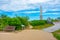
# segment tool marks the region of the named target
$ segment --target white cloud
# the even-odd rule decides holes
[[[0,0],[0,6],[7,4],[11,3],[10,2],[10,0]]]
[[[58,15],[60,13],[43,13],[43,15]]]
[[[51,13],[57,15],[60,13]]]
[[[57,5],[55,4],[60,4],[60,0],[54,0],[50,2],[47,4],[55,5],[53,4]]]
[[[25,13],[29,14],[34,13],[39,13],[41,11],[25,11],[27,12],[22,12]]]
[[[49,1],[50,0],[2,0],[4,1],[0,1],[1,2],[0,7],[1,10],[10,11],[14,11],[27,9],[34,9],[36,7],[32,5],[33,6],[30,5],[29,7],[29,4],[33,4],[42,3]],[[6,3],[6,4],[5,5],[5,3]],[[2,5],[2,6],[1,7],[1,5]]]
[[[15,14],[22,13],[30,14],[33,13],[39,13],[41,11],[26,11],[22,12],[14,12]]]
[[[47,10],[48,9],[45,9],[41,12],[45,13]]]
[[[44,3],[42,3],[42,5],[44,9],[49,9],[47,10],[52,9],[59,9],[60,7],[60,0],[51,0],[51,1]]]
[[[50,11],[59,11],[60,9],[53,9]]]

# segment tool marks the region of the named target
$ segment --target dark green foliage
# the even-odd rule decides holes
[[[56,33],[52,34],[59,40],[60,40],[60,34]]]
[[[22,25],[28,26],[28,18],[26,17],[21,17],[17,16],[12,18],[7,16],[7,15],[2,14],[1,16],[0,14],[0,30],[4,30],[2,29],[4,28],[8,25],[11,26],[15,26],[16,28],[16,30],[18,30],[22,29],[21,25],[24,24]]]
[[[28,26],[28,18],[26,17],[21,17],[23,18],[19,17],[18,18],[21,22],[23,25]]]
[[[46,20],[34,20],[29,23],[33,26],[43,25],[47,23]]]
[[[52,33],[54,37],[58,40],[60,40],[60,30],[58,30]]]
[[[22,28],[22,26],[16,26],[15,30],[21,30]]]

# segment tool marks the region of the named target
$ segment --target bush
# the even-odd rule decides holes
[[[58,30],[52,33],[55,38],[56,36],[57,40],[60,40],[60,30]]]
[[[16,26],[15,30],[21,30],[22,28],[22,26]]]
[[[28,25],[28,18],[26,17],[18,17],[20,16],[12,17],[13,18],[6,16],[8,15],[4,15],[4,14],[0,16],[0,25],[1,23],[0,27],[2,24],[2,28],[0,28],[2,31],[4,27],[5,29],[5,26],[9,25],[10,26],[15,26],[16,28],[16,30],[18,30],[22,29],[21,25],[29,26]]]
[[[47,23],[46,20],[34,20],[29,23],[33,26],[43,25]]]
[[[53,33],[54,36],[59,40],[60,40],[60,34],[57,33]]]

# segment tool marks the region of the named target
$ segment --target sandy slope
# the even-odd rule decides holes
[[[23,30],[23,31],[16,33],[12,33],[0,32],[0,40],[56,40],[52,35],[51,33],[44,32],[40,30]]]

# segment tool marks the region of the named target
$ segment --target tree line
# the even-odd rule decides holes
[[[23,27],[20,25],[28,26],[28,17],[19,17],[21,16],[10,17],[4,14],[0,15],[0,30],[4,30],[2,29],[5,28],[7,26],[15,26],[16,30],[19,30]]]

